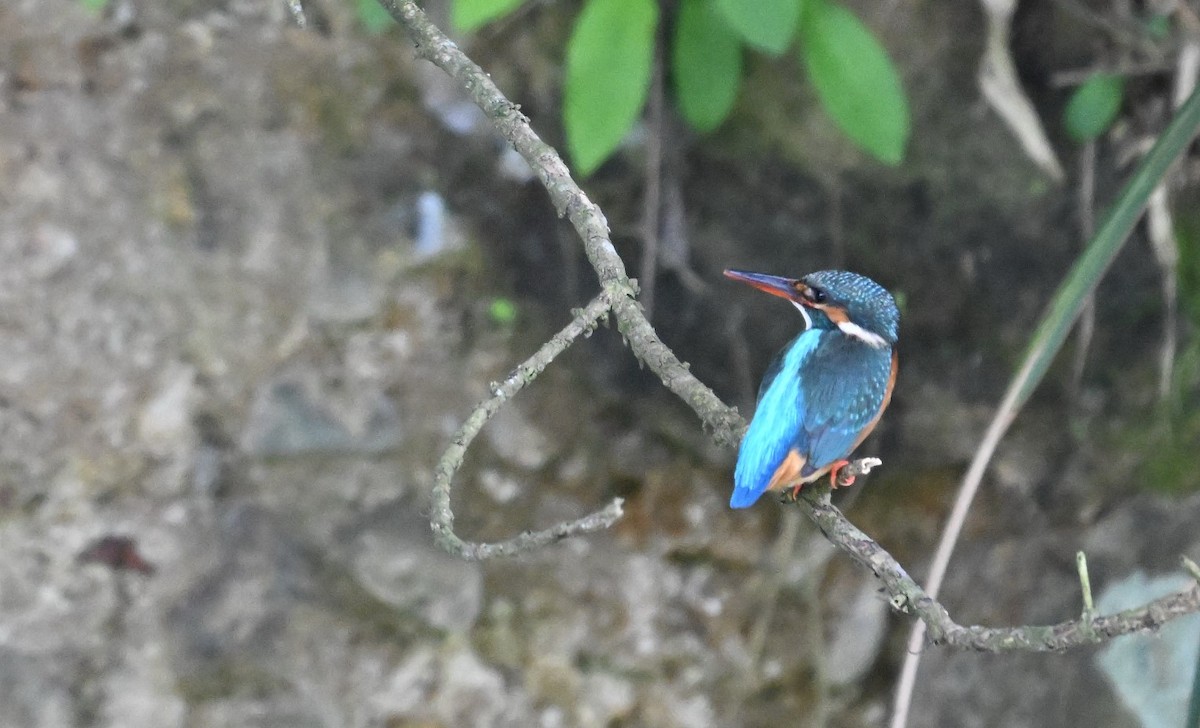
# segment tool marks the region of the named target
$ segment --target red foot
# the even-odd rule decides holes
[[[842,468],[849,464],[849,460],[840,460],[833,464],[830,471],[830,483],[832,490],[840,487],[852,485],[855,480],[854,476],[849,477],[844,484],[839,484],[838,479],[838,474]]]

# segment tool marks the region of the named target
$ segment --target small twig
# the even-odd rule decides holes
[[[1079,0],[1057,0],[1056,5],[1076,19],[1107,33],[1112,41],[1127,52],[1131,50],[1140,51],[1143,56],[1154,51],[1153,43],[1141,27],[1135,27],[1129,22],[1123,23],[1111,21],[1103,14],[1094,12]],[[1131,12],[1122,15],[1131,20]]]
[[[538,376],[545,367],[567,348],[578,337],[592,330],[600,319],[607,315],[614,294],[606,292],[599,295],[575,316],[567,326],[543,345],[535,354],[516,368],[504,381],[493,386],[493,396],[478,405],[458,431],[435,468],[435,481],[432,493],[431,526],[438,544],[448,551],[467,560],[475,560],[514,555],[536,549],[574,535],[610,528],[622,515],[622,499],[616,498],[605,508],[577,520],[559,524],[543,531],[528,532],[499,543],[476,543],[463,540],[453,530],[454,515],[450,503],[451,480],[455,472],[461,467],[466,450],[485,424],[504,404]]]
[[[691,244],[687,227],[686,212],[679,160],[678,141],[674,143],[667,143],[663,162],[661,226],[659,237],[658,264],[661,269],[676,274],[680,283],[691,293],[698,297],[705,295],[709,287],[704,278],[691,268]],[[674,138],[674,131],[663,131],[667,139]]]
[[[1076,564],[1081,587],[1083,606],[1082,616],[1081,619],[1086,622],[1091,620],[1095,614],[1091,585],[1086,556],[1083,551],[1078,551],[1076,555]]]
[[[1152,251],[1160,270],[1163,305],[1163,328],[1159,356],[1158,396],[1161,404],[1171,402],[1171,391],[1174,378],[1174,365],[1177,352],[1178,304],[1177,273],[1179,257],[1179,250],[1174,230],[1174,220],[1168,204],[1167,187],[1165,183],[1156,188],[1150,197],[1147,210],[1147,229]]]
[[[1177,108],[1181,106],[1196,86],[1200,70],[1200,29],[1192,28],[1191,35],[1181,47],[1175,69],[1175,81],[1172,91],[1172,107]]]
[[[1164,60],[1157,62],[1121,63],[1110,65],[1098,66],[1094,65],[1082,68],[1054,72],[1049,76],[1048,86],[1058,89],[1079,86],[1098,73],[1103,73],[1126,77],[1166,74],[1172,70],[1172,65]]]
[[[1181,558],[1181,563],[1184,569],[1191,575],[1193,579],[1200,583],[1200,565],[1184,554]]]
[[[662,43],[656,37],[648,102],[646,152],[641,233],[643,244],[640,276],[641,300],[647,319],[653,316],[658,263],[661,211],[661,185],[663,169],[663,95]]]

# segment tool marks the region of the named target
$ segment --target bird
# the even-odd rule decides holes
[[[838,487],[838,470],[848,464],[847,458],[875,427],[891,399],[898,369],[897,347],[900,315],[894,297],[882,286],[866,276],[844,270],[825,270],[794,279],[728,268],[724,276],[790,301],[802,314],[806,327],[775,356],[760,385],[755,412],[739,449],[730,506],[736,509],[751,507],[766,491],[789,491],[793,501],[804,484],[815,482],[828,472],[832,487]]]

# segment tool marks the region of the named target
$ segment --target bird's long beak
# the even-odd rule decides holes
[[[798,291],[795,287],[797,280],[783,277],[731,269],[726,269],[723,274],[730,279],[745,283],[761,291],[796,302],[800,300]]]
[[[800,281],[783,277],[745,271],[726,269],[723,274],[730,279],[742,282],[767,293],[784,298],[792,303],[801,314],[805,322],[805,329],[812,328],[813,322],[811,316],[805,309],[805,305],[796,284]]]

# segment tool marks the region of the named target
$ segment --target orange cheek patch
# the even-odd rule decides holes
[[[849,322],[850,319],[846,309],[835,305],[827,304],[817,304],[812,307],[822,310],[834,325]]]

